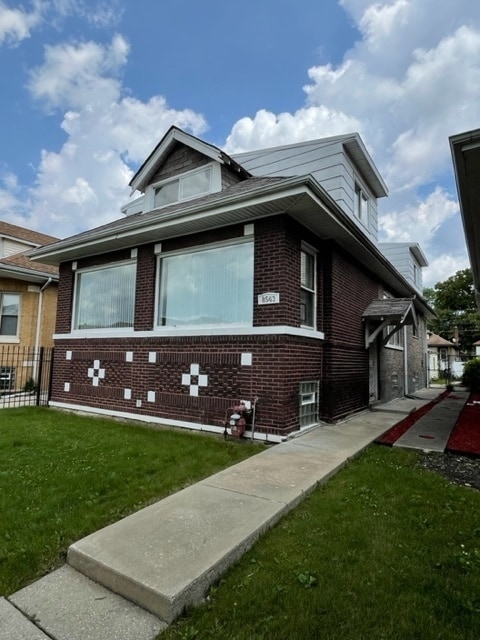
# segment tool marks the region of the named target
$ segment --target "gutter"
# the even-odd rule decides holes
[[[37,378],[38,368],[38,356],[40,345],[40,337],[42,320],[43,300],[43,293],[48,286],[52,283],[53,279],[52,277],[49,277],[41,287],[40,289],[37,310],[36,336],[35,337],[35,359],[33,373],[34,371],[34,380],[38,379]]]

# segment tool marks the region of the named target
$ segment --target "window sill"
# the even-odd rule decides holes
[[[18,337],[0,336],[0,344],[18,344],[20,343],[20,339]]]
[[[385,347],[386,348],[398,351],[404,351],[404,347],[402,346],[393,345],[389,344],[386,344]]]
[[[318,340],[324,340],[325,337],[323,332],[301,327],[292,327],[284,325],[274,325],[276,326],[242,327],[188,328],[157,329],[150,331],[116,330],[99,330],[77,331],[66,334],[54,334],[54,340],[59,340],[107,338],[148,338],[157,337],[162,338],[193,337],[200,336],[204,337],[213,336],[235,336],[286,335],[290,335]]]

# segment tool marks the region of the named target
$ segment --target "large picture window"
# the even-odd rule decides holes
[[[157,324],[164,327],[187,326],[221,326],[226,325],[251,326],[253,318],[253,241],[221,246],[195,249],[189,252],[159,256],[159,287]]]
[[[133,327],[134,318],[136,263],[130,262],[77,272],[74,318],[74,329],[80,330],[91,329],[105,329]]]
[[[20,295],[11,293],[0,293],[0,336],[18,336],[18,324],[20,300]]]

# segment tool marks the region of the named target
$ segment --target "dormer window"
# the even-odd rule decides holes
[[[160,208],[176,202],[195,198],[216,190],[212,188],[213,180],[212,164],[197,170],[191,171],[173,179],[169,180],[153,185],[153,208]]]

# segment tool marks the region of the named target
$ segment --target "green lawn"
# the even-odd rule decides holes
[[[10,594],[62,563],[68,546],[74,541],[142,507],[243,459],[263,449],[263,445],[235,443],[204,434],[164,429],[156,430],[114,421],[70,414],[44,408],[0,409],[0,595]]]
[[[260,540],[212,591],[205,605],[191,611],[189,616],[178,621],[160,636],[160,640],[188,639],[271,640],[477,640],[480,636],[480,492],[451,484],[441,477],[417,466],[417,454],[374,445],[309,497]]]
[[[480,492],[452,484],[440,476],[419,467],[417,453],[374,445],[315,492],[264,536],[211,591],[206,602],[167,629],[159,640],[189,639],[270,640],[477,640],[480,636]],[[66,414],[46,409],[26,408],[0,411],[0,594],[9,594],[61,563],[69,543],[128,513],[263,449],[263,446],[226,442],[219,438],[170,430],[157,431],[127,424]]]

